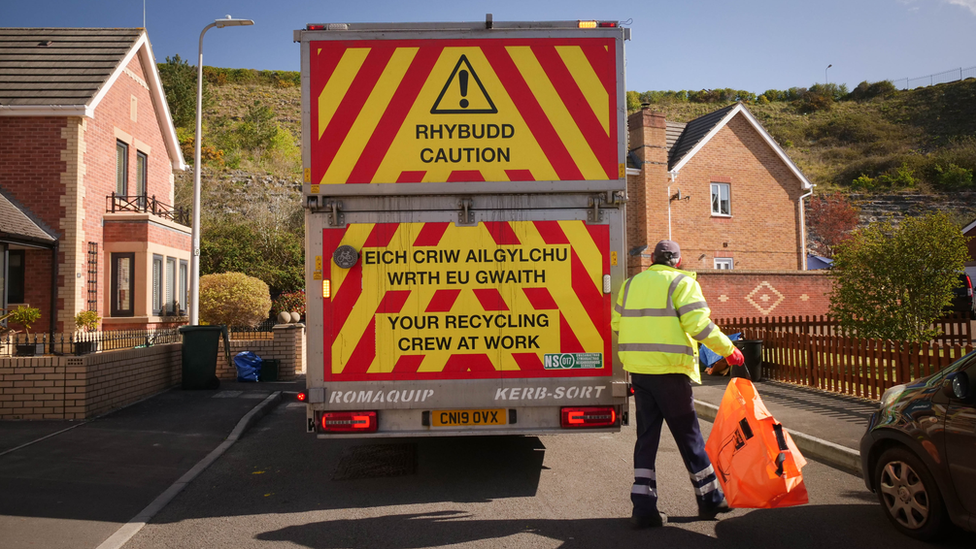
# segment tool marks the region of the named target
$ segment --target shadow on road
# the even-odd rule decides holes
[[[365,519],[326,521],[261,533],[256,538],[263,541],[285,541],[312,549],[336,549],[350,547],[369,547],[373,549],[438,547],[519,536],[537,536],[562,542],[562,549],[578,549],[598,547],[632,547],[643,546],[695,548],[723,548],[788,547],[792,549],[822,549],[826,547],[932,547],[883,528],[863,528],[866,523],[885,522],[877,506],[856,505],[852,506],[807,506],[789,509],[757,510],[722,520],[716,525],[716,537],[670,525],[661,529],[633,530],[624,518],[565,520],[470,520],[471,514],[461,511],[446,511],[424,514],[390,515]],[[941,547],[972,547],[973,539],[969,534],[957,532]],[[517,545],[534,546],[539,541],[524,537]],[[694,523],[693,517],[675,517],[677,523]]]

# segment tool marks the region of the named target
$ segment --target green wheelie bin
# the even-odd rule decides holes
[[[229,341],[227,327],[223,325],[207,326],[183,326],[178,329],[183,338],[182,357],[182,375],[181,388],[187,390],[209,389],[213,390],[219,388],[219,380],[216,375],[216,365],[221,335],[225,342],[225,354],[229,354]]]

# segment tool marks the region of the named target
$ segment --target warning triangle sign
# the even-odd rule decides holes
[[[494,114],[498,111],[477,75],[465,55],[461,56],[431,109],[430,114],[462,114],[471,113]]]

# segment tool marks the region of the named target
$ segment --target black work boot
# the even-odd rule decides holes
[[[714,506],[707,506],[709,507],[701,506],[699,508],[699,518],[705,520],[714,520],[718,514],[728,513],[733,510],[728,504],[727,500],[724,497],[723,500],[718,504]]]
[[[635,511],[630,518],[631,525],[636,529],[640,529],[660,527],[667,523],[668,518],[666,514],[658,512],[653,514],[645,515],[644,514],[638,515]]]

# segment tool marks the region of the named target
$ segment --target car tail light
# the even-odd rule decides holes
[[[347,433],[356,432],[375,432],[377,429],[377,413],[374,411],[344,411],[340,412],[326,412],[321,415],[321,424],[323,432],[343,432]]]
[[[617,421],[617,416],[615,408],[611,406],[601,406],[597,407],[569,407],[561,409],[561,426],[564,428],[575,428],[604,427],[616,425]]]
[[[297,400],[303,402],[307,400],[307,394],[303,392],[299,392],[297,395]]]
[[[964,276],[966,280],[968,296],[972,297],[973,295],[973,285],[971,279],[968,274],[964,275]]]

